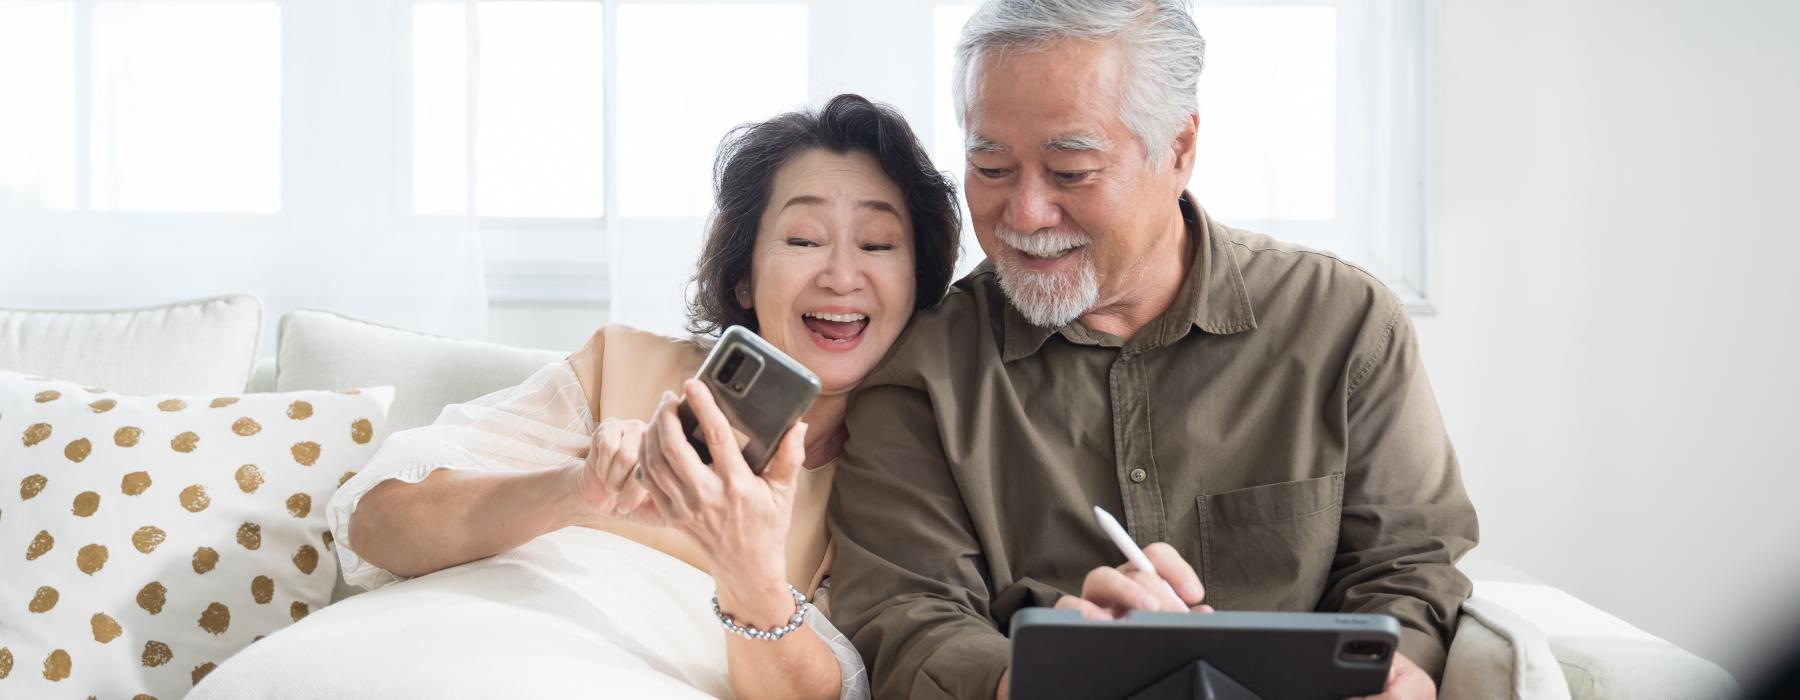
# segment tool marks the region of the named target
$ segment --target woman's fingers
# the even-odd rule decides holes
[[[748,465],[743,461],[742,452],[732,427],[718,406],[709,388],[700,380],[690,379],[684,383],[687,405],[697,421],[713,460],[712,469],[726,484],[738,478],[751,476]]]
[[[805,439],[810,427],[803,421],[799,421],[785,434],[777,451],[762,474],[762,478],[771,484],[783,488],[788,488],[793,484],[805,460]]]
[[[642,441],[647,425],[640,421],[631,420],[618,422],[613,439],[616,446],[606,464],[605,481],[610,492],[618,494],[624,491],[633,470],[637,467],[642,454]]]
[[[716,491],[718,486],[718,477],[701,462],[698,455],[682,434],[680,424],[671,405],[658,411],[656,417],[662,462],[667,476],[677,483],[677,489],[670,489],[668,484],[662,484],[666,491],[690,503],[696,503],[702,499],[702,493]]]

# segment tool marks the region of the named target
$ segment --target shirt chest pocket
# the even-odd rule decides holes
[[[1314,610],[1323,592],[1337,546],[1342,494],[1342,474],[1259,486],[1198,497],[1202,557],[1201,572],[1209,603],[1219,609],[1305,611]]]

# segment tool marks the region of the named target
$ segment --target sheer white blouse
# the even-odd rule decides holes
[[[433,424],[391,434],[365,468],[343,485],[331,500],[326,515],[346,582],[370,589],[384,587],[401,579],[361,558],[349,545],[348,524],[364,494],[391,478],[417,484],[439,468],[494,471],[551,469],[585,461],[599,417],[648,419],[663,390],[679,391],[681,381],[693,375],[707,349],[700,340],[669,338],[619,325],[609,325],[596,332],[585,347],[565,360],[544,366],[521,384],[465,403],[446,406]],[[824,522],[834,463],[800,473],[787,549],[789,582],[817,600],[832,554]],[[708,574],[712,566],[698,544],[678,530],[609,520],[588,526],[623,537]],[[848,640],[816,609],[806,624],[829,643],[843,671],[845,698],[869,696],[862,662]],[[676,609],[653,611],[662,615],[713,619],[709,600],[702,597]],[[715,639],[695,641],[698,646],[723,648],[722,631],[717,625],[682,625],[683,629],[710,630]],[[616,575],[654,577],[657,570],[627,566]],[[620,606],[639,605],[637,600],[618,600]],[[653,667],[659,662],[693,661],[645,659]],[[723,674],[723,653],[717,659]],[[619,633],[616,628],[596,632]]]

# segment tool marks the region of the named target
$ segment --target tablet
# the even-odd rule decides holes
[[[1089,621],[1073,610],[1031,608],[1018,612],[1011,620],[1012,652],[1010,698],[1107,698],[1157,700],[1280,698],[1334,700],[1382,692],[1399,639],[1400,625],[1392,616],[1377,614],[1250,612],[1181,613],[1141,612],[1117,621]]]

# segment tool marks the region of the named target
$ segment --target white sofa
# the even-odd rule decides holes
[[[280,319],[278,346],[271,352],[257,352],[263,312],[256,298],[238,295],[134,309],[83,311],[0,310],[0,367],[100,386],[127,393],[269,391],[392,385],[398,388],[390,419],[389,431],[428,424],[444,404],[469,399],[519,382],[535,369],[567,353],[439,337],[357,320],[327,311],[298,309]],[[1529,576],[1476,554],[1460,564],[1475,583],[1450,654],[1441,694],[1447,698],[1708,698],[1736,696],[1738,685],[1723,669]],[[339,598],[353,592],[340,586]]]

